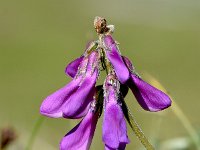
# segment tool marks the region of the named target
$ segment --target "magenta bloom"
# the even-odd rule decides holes
[[[108,75],[105,81],[104,85],[104,89],[105,93],[104,98],[105,111],[103,123],[103,141],[105,144],[106,149],[125,149],[127,143],[128,145],[129,141],[127,134],[127,131],[125,119],[120,105],[122,100],[124,99],[119,99],[119,94],[120,84],[119,82],[114,75]]]
[[[162,110],[170,106],[171,105],[171,101],[169,97],[166,94],[159,90],[142,80],[139,76],[134,73],[134,68],[131,62],[128,58],[124,57],[124,58],[120,56],[119,51],[115,43],[115,42],[110,35],[109,35],[104,38],[104,40],[105,44],[108,50],[107,51],[107,55],[109,60],[113,66],[116,74],[120,82],[127,85],[132,91],[141,107],[149,111],[157,111]],[[127,69],[121,69],[122,67]],[[128,74],[127,70],[129,70]]]
[[[78,72],[76,69],[76,77],[68,84],[62,88],[52,94],[45,99],[42,104],[40,108],[41,115],[42,114],[50,117],[54,117],[56,118],[60,117],[71,118],[80,118],[86,115],[87,112],[89,107],[89,104],[93,99],[94,94],[95,90],[95,85],[99,72],[98,65],[98,53],[94,50],[89,56],[85,56],[79,65],[79,67]]]
[[[130,125],[130,121],[127,115],[127,107],[124,99],[130,88],[136,99],[143,109],[150,111],[159,111],[171,106],[171,100],[166,94],[142,80],[137,74],[130,60],[126,57],[121,55],[117,45],[111,34],[111,30],[104,24],[106,24],[105,20],[100,20],[100,25],[97,17],[95,29],[99,35],[99,40],[91,42],[87,45],[84,54],[80,57],[69,63],[65,70],[66,74],[72,77],[72,81],[46,98],[43,102],[40,108],[40,113],[46,116],[56,118],[60,117],[74,119],[83,118],[77,126],[76,126],[64,136],[60,144],[60,150],[88,150],[90,147],[98,119],[103,113],[102,140],[105,146],[105,150],[124,150],[130,141],[127,134],[126,119]],[[106,70],[107,75],[103,85],[96,86],[96,84],[99,74],[102,70]]]

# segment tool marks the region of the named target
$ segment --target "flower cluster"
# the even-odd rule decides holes
[[[105,18],[95,17],[95,29],[99,36],[99,40],[90,42],[86,47],[84,54],[70,63],[65,70],[66,74],[72,77],[72,81],[62,88],[47,97],[43,102],[40,108],[40,113],[46,116],[56,118],[62,117],[66,118],[75,119],[82,118],[79,124],[66,134],[61,141],[60,146],[60,150],[89,150],[95,130],[98,119],[104,111],[103,125],[102,130],[103,130],[102,139],[106,150],[124,150],[126,146],[130,141],[128,138],[125,117],[127,120],[123,107],[125,103],[124,99],[129,89],[130,88],[136,99],[143,109],[150,111],[159,111],[171,106],[171,100],[166,94],[142,80],[140,76],[136,72],[130,60],[126,57],[121,55],[118,46],[117,42],[113,39],[112,34],[114,27],[111,25],[107,26]],[[103,85],[95,86],[102,69],[106,71],[107,75]]]

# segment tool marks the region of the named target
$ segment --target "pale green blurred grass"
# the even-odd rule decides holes
[[[120,1],[91,1],[65,1],[45,0],[41,1],[37,0],[33,1],[20,0],[16,1],[12,0],[0,1],[0,127],[6,124],[14,125],[19,133],[22,143],[25,144],[29,136],[35,122],[39,115],[39,107],[43,99],[49,94],[69,82],[70,78],[65,76],[64,71],[65,65],[75,58],[81,55],[88,41],[97,38],[93,28],[93,18],[98,15],[107,18],[108,23],[114,24],[116,28],[114,36],[119,43],[122,54],[128,56],[133,62],[138,72],[142,74],[143,71],[148,72],[161,81],[183,110],[195,128],[199,130],[200,124],[199,115],[200,79],[199,81],[200,72],[199,67],[200,63],[199,59],[200,53],[200,1],[196,0],[148,0],[134,1],[130,0]],[[46,119],[41,129],[33,149],[41,150],[48,149],[58,149],[58,145],[61,137],[71,129],[78,121],[72,121],[61,119]],[[147,137],[151,138],[150,135],[155,130],[153,127],[155,122],[151,122],[158,117],[155,113],[147,113],[139,107],[130,91],[126,100],[135,117],[139,122]],[[167,115],[163,117],[163,121],[158,138],[162,141],[176,137],[188,135],[184,128],[175,116],[167,109]],[[101,121],[99,121],[91,149],[103,149],[103,144],[101,144]],[[127,146],[127,149],[137,149],[141,146],[133,133],[129,132],[129,137],[132,143]]]

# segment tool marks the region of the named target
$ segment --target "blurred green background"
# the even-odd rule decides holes
[[[200,121],[199,117],[200,113],[200,79],[200,68],[200,0],[127,0],[121,1],[117,0],[105,1],[107,0],[95,1],[91,0],[79,1],[55,0],[1,0],[0,3],[0,128],[4,127],[8,125],[14,127],[18,135],[18,138],[9,149],[24,149],[30,135],[39,116],[39,108],[42,101],[46,96],[68,83],[71,79],[64,74],[65,66],[72,60],[78,57],[83,53],[86,43],[93,39],[98,39],[93,27],[93,20],[95,16],[101,16],[106,18],[109,24],[115,24],[115,30],[114,37],[120,44],[120,49],[122,54],[129,57],[133,62],[138,72],[145,78],[145,72],[149,73],[161,82],[169,92],[188,118],[194,129],[198,132],[200,128]],[[153,142],[161,145],[169,140],[174,140],[173,145],[179,143],[173,138],[185,137],[189,137],[186,129],[173,112],[169,109],[160,113],[154,113],[146,112],[139,106],[130,90],[126,99],[131,111],[140,125],[147,137]],[[59,146],[59,142],[64,135],[80,121],[76,120],[56,119],[46,118],[38,134],[35,142],[33,146],[33,150],[56,150]],[[103,146],[101,138],[101,121],[100,119],[92,144],[91,149],[102,150]],[[129,128],[129,136],[131,143],[127,146],[127,150],[131,150],[144,149],[141,145],[139,141]],[[182,146],[187,142],[179,142]],[[167,148],[171,145],[167,143]]]

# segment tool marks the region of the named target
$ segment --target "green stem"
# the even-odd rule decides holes
[[[34,143],[36,137],[38,133],[40,128],[41,128],[43,121],[44,123],[45,118],[43,116],[39,116],[35,124],[30,136],[28,142],[27,141],[27,145],[25,149],[26,150],[31,150]]]
[[[155,150],[155,149],[148,140],[145,136],[140,127],[134,118],[131,114],[125,102],[126,101],[121,101],[122,103],[121,107],[124,115],[131,128],[144,147],[147,149],[145,150]]]

